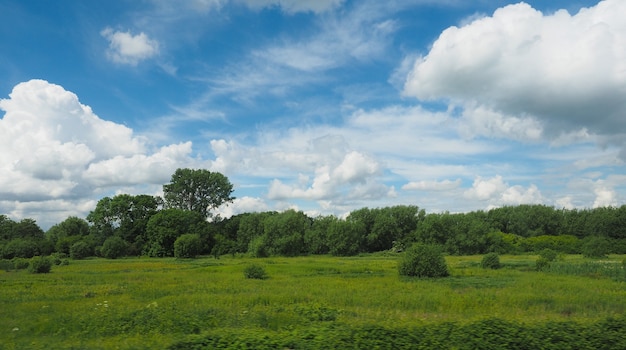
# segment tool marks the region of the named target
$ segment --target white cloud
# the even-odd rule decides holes
[[[71,211],[71,205],[79,211],[97,195],[115,187],[166,183],[175,169],[192,163],[190,142],[165,146],[153,151],[144,139],[133,134],[133,130],[125,126],[101,119],[88,106],[81,104],[77,96],[61,87],[43,80],[33,80],[15,85],[8,99],[0,99],[0,107],[5,113],[0,122],[0,180],[0,196],[4,201],[2,205],[9,212],[19,213],[46,207],[46,203],[55,203],[53,211],[65,214]],[[59,217],[58,213],[43,213],[39,211],[25,217]]]
[[[234,199],[233,202],[225,204],[219,207],[216,211],[219,216],[224,218],[228,218],[234,215],[245,213],[264,212],[270,210],[269,205],[262,198],[245,196],[243,197]]]
[[[519,185],[509,186],[500,175],[487,179],[478,176],[474,181],[472,188],[468,189],[464,192],[464,197],[468,199],[473,199],[481,201],[487,201],[491,207],[503,205],[536,204],[543,203],[544,199],[536,185],[532,184],[527,188]]]
[[[607,185],[604,181],[600,180],[596,182],[594,190],[595,198],[593,205],[593,208],[613,206],[617,206],[616,194],[615,190]]]
[[[603,136],[606,142],[624,146],[626,101],[623,97],[626,92],[626,22],[622,19],[626,9],[626,2],[619,0],[606,0],[572,15],[563,10],[550,14],[543,14],[523,2],[498,9],[492,16],[477,19],[462,27],[450,27],[440,35],[426,56],[417,59],[406,81],[404,93],[422,100],[448,100],[461,107],[478,108],[494,113],[470,119],[475,132],[486,133],[519,129],[522,135],[515,132],[509,136],[515,139],[538,137],[541,123],[544,137],[554,138],[563,133],[572,136],[586,127],[589,133]],[[480,129],[475,122],[484,124]]]
[[[411,190],[434,191],[448,191],[460,187],[461,183],[461,179],[457,179],[453,181],[449,180],[437,181],[424,181],[410,182],[402,186],[402,190]]]
[[[142,32],[134,36],[129,32],[114,31],[112,28],[108,27],[101,31],[101,35],[109,41],[109,46],[106,53],[108,58],[115,63],[124,64],[135,66],[141,61],[151,58],[158,54],[159,50],[159,43],[155,40],[149,38],[146,34]]]

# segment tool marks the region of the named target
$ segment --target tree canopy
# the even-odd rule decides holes
[[[225,203],[232,202],[235,198],[231,196],[233,190],[233,186],[226,176],[218,172],[211,172],[205,169],[182,169],[178,168],[172,176],[170,183],[163,186],[165,205],[168,208],[175,208],[197,212],[207,218],[213,217],[211,211]]]

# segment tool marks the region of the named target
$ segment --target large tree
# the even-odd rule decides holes
[[[177,169],[172,176],[170,183],[163,186],[165,204],[167,208],[174,208],[192,211],[199,213],[209,219],[212,215],[211,211],[223,204],[230,202],[235,198],[230,196],[233,191],[233,186],[229,181],[227,177],[218,172],[213,172],[203,169]]]

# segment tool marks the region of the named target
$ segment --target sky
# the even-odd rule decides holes
[[[235,201],[218,209],[223,217],[245,212],[296,209],[311,215],[347,215],[351,210],[413,204],[429,212],[466,212],[520,204],[540,204],[568,209],[626,205],[626,3],[622,0],[591,1],[395,0],[141,0],[75,1],[3,0],[0,4],[0,213],[14,219],[33,218],[45,229],[71,216],[85,217],[103,197],[124,193],[159,195],[177,168],[202,168],[225,174],[234,186]]]

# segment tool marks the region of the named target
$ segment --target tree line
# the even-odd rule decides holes
[[[415,243],[436,244],[450,255],[469,255],[490,253],[515,254],[549,249],[565,253],[581,253],[586,245],[600,246],[608,253],[626,253],[626,206],[589,209],[559,209],[543,205],[520,205],[466,213],[429,213],[415,205],[403,205],[381,208],[364,208],[353,211],[344,219],[333,215],[312,217],[295,210],[244,213],[223,219],[213,213],[216,208],[233,200],[233,186],[224,175],[206,170],[179,169],[172,175],[171,182],[163,186],[164,197],[123,194],[102,198],[86,218],[70,217],[44,232],[32,219],[13,221],[5,215],[0,215],[0,259],[24,258],[55,253],[78,259],[93,256],[115,258],[123,256],[192,257],[199,255],[247,254],[256,257],[325,254],[344,256],[385,251],[398,252]]]

